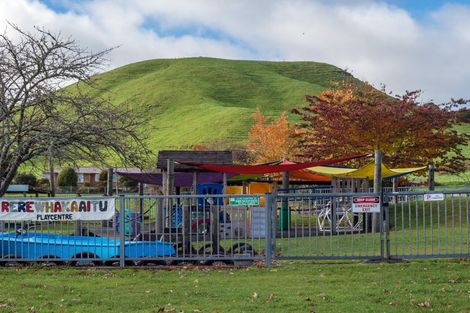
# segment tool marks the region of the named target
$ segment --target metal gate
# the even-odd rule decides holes
[[[274,258],[278,260],[296,259],[380,259],[383,255],[381,248],[382,234],[380,230],[381,226],[372,227],[373,222],[371,214],[358,214],[351,212],[352,196],[379,196],[372,193],[319,193],[317,194],[281,194],[275,195],[272,209],[274,218],[272,223],[271,242]]]

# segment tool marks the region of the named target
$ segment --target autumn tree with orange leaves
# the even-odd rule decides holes
[[[469,143],[470,135],[459,133],[452,127],[458,123],[457,108],[468,101],[454,100],[445,104],[436,104],[432,102],[419,103],[420,91],[407,92],[406,95],[393,97],[367,84],[357,84],[349,81],[338,85],[335,89],[322,91],[319,95],[305,97],[308,103],[306,107],[294,111],[301,119],[296,136],[299,148],[303,150],[302,157],[310,159],[320,159],[354,154],[371,153],[376,149],[381,149],[384,153],[384,161],[393,167],[434,164],[441,170],[456,172],[464,170],[467,159],[463,154],[461,147]]]
[[[249,133],[248,143],[247,147],[253,155],[254,161],[258,163],[261,163],[293,158],[295,155],[295,141],[292,136],[293,128],[288,122],[288,118],[285,112],[278,118],[272,121],[263,115],[258,108],[257,111],[253,114],[254,124]]]

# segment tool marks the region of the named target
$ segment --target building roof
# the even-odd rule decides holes
[[[228,165],[233,164],[233,155],[232,151],[204,151],[182,150],[164,150],[159,152],[158,156],[157,167],[159,169],[166,170],[167,166],[167,161],[168,159],[176,161],[180,161],[194,163],[208,163],[213,164]],[[175,172],[202,171],[199,169],[188,165],[175,163],[174,168]]]
[[[75,170],[77,174],[100,174],[103,170],[107,170],[109,168],[105,167],[74,167],[73,169]],[[116,172],[129,173],[140,173],[144,172],[144,171],[138,168],[114,168],[112,169]],[[60,168],[55,168],[54,171],[57,175],[58,174],[64,169]],[[47,174],[50,172],[48,171],[43,172]]]

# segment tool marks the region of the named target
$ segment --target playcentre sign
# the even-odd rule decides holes
[[[356,196],[358,197],[353,197],[352,210],[353,213],[380,213],[380,197],[372,196]]]
[[[0,199],[0,220],[23,221],[66,221],[87,220],[91,221],[102,220],[108,220],[114,217],[115,211],[115,200],[111,198],[107,199],[76,199],[73,198],[64,200],[42,200],[32,199],[18,200]]]

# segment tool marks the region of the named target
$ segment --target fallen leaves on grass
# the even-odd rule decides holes
[[[425,300],[426,301],[423,301],[419,303],[418,302],[418,307],[425,308],[429,308],[431,306],[429,301]]]

